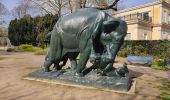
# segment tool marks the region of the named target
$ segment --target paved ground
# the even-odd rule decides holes
[[[42,64],[44,60],[44,56],[37,56],[31,53],[7,53],[3,51],[0,51],[0,100],[114,100],[158,100],[161,98],[159,97],[160,93],[158,87],[159,85],[160,87],[160,79],[164,78],[165,79],[170,79],[170,72],[158,71],[148,68],[140,66],[141,67],[129,66],[130,70],[130,71],[136,78],[137,82],[136,87],[136,94],[134,95],[118,94],[119,93],[108,92],[97,90],[85,89],[81,89],[72,87],[68,87],[59,85],[55,85],[37,82],[31,81],[23,80],[23,77],[27,75],[29,73],[39,68]],[[119,62],[121,62],[125,59],[119,58]],[[116,64],[119,65],[121,64]]]

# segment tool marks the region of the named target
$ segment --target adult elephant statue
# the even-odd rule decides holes
[[[118,19],[114,18],[106,13],[97,9],[93,8],[83,8],[85,9],[81,9],[78,11],[68,15],[60,18],[54,27],[51,33],[50,47],[48,52],[48,56],[44,63],[43,68],[45,72],[51,71],[49,69],[49,67],[57,61],[62,61],[63,57],[67,57],[71,59],[71,67],[76,70],[77,73],[81,73],[85,67],[90,55],[92,50],[96,52],[102,52],[106,46],[101,43],[101,39],[100,38],[102,33],[104,33],[109,34],[118,30],[121,30],[121,32],[118,31],[117,34],[113,34],[117,37],[112,37],[117,39],[114,40],[122,40],[122,35],[125,36],[127,30],[127,26],[125,22]],[[78,54],[79,52],[80,54],[80,59],[77,65],[76,58]],[[120,47],[120,45],[118,45],[114,47]],[[116,56],[117,52],[115,52],[114,56]],[[94,48],[97,50],[93,50]]]

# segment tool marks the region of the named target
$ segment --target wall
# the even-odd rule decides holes
[[[152,17],[153,24],[160,24],[161,22],[161,15],[160,17],[161,13],[161,8],[160,10],[161,6],[161,3],[160,2],[156,2],[154,3],[143,5],[142,5],[138,7],[131,8],[120,11],[114,13],[113,16],[114,16],[118,17],[127,15],[136,13],[140,13],[149,12],[149,16]]]
[[[146,27],[138,25],[138,40],[147,40],[151,40],[152,38],[152,31]],[[145,39],[145,33],[147,36],[147,38]]]
[[[156,40],[165,39],[166,36],[166,39],[170,39],[170,0],[166,0],[160,1],[162,0],[157,0],[156,2],[148,4],[143,5],[136,7],[131,8],[120,11],[114,13],[113,16],[119,17],[126,16],[131,14],[140,13],[149,12],[149,17],[153,18],[151,23],[147,25],[145,22],[145,24],[141,24],[137,19],[133,20],[126,20],[126,21],[128,25],[128,33],[131,33],[131,40],[143,40],[144,38],[144,33],[148,33],[148,39],[151,40]],[[167,1],[165,2],[162,1]],[[165,3],[167,2],[168,2],[169,3]]]
[[[159,27],[153,27],[152,34],[152,40],[160,40],[161,38],[161,27],[157,26]]]

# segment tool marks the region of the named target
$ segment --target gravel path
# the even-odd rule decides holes
[[[42,65],[44,60],[44,56],[37,56],[31,53],[7,53],[3,51],[0,51],[0,58],[2,58],[0,61],[0,100],[114,100],[157,100],[161,99],[159,97],[160,93],[158,88],[157,88],[160,84],[160,78],[156,78],[159,77],[167,79],[168,79],[170,74],[168,72],[152,70],[152,69],[144,67],[137,67],[131,66],[129,67],[132,73],[136,78],[137,82],[136,87],[136,94],[134,95],[128,95],[102,91],[98,90],[85,89],[81,89],[77,88],[64,86],[60,85],[55,85],[37,82],[31,81],[23,80],[23,77],[27,75],[29,73],[36,70],[37,69]]]

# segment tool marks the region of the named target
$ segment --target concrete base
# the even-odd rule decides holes
[[[83,77],[75,76],[73,72],[71,70],[61,71],[44,72],[41,70],[39,70],[31,73],[23,79],[37,81],[41,82],[50,83],[58,85],[62,85],[75,87],[80,88],[97,89],[107,91],[115,92],[119,93],[134,94],[135,92],[135,90],[136,80],[132,80],[130,76],[128,74],[127,76],[122,78],[118,77],[114,77],[100,76],[98,75],[94,72],[93,71],[91,72],[87,75]]]

